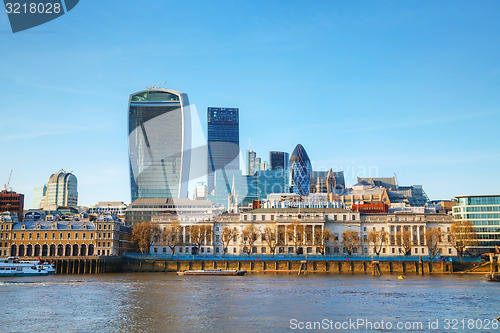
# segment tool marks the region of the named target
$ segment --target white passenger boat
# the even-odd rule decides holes
[[[49,262],[35,261],[27,261],[21,260],[18,262],[23,263],[27,263],[33,265],[35,265],[37,268],[38,269],[46,270],[49,275],[55,274],[55,270],[54,266],[50,263]]]
[[[22,263],[16,258],[10,257],[8,258],[0,258],[0,277],[5,276],[45,276],[49,274],[47,269],[41,267],[35,264],[24,262],[26,263]]]

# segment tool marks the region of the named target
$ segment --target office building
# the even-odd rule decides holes
[[[288,170],[289,168],[289,154],[286,152],[275,151],[271,151],[270,154],[269,160],[270,164],[270,168],[271,170],[282,169]]]
[[[45,210],[57,209],[58,206],[76,207],[78,204],[77,177],[70,171],[67,172],[61,169],[61,170],[50,176],[46,185],[45,186],[45,193],[41,200],[40,207]]]
[[[0,192],[0,212],[9,212],[17,215],[19,221],[22,221],[23,216],[24,200],[24,194],[17,193],[6,189],[1,191]]]
[[[301,144],[298,144],[295,148],[290,158],[289,165],[290,163],[290,176],[291,182],[292,192],[301,195],[309,195],[310,177],[312,172],[312,168],[311,163],[307,154],[305,150]]]
[[[215,171],[223,169],[229,171],[240,170],[239,159],[239,108],[208,107],[207,112],[208,130],[207,134],[208,154],[208,170],[207,185],[209,194],[213,191],[215,184]]]
[[[454,221],[468,221],[472,224],[477,236],[477,243],[469,249],[469,252],[488,253],[495,253],[495,246],[500,246],[500,195],[472,195],[470,196],[457,196],[458,204],[452,207]]]
[[[191,120],[188,96],[184,93],[168,89],[148,89],[130,95],[128,120],[129,130],[129,135],[128,139],[129,147],[131,194],[132,201],[142,198],[187,198],[191,155]]]

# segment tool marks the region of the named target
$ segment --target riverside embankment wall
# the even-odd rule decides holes
[[[308,273],[364,274],[414,274],[418,275],[441,274],[486,273],[491,271],[500,272],[500,263],[492,263],[445,261],[398,261],[392,260],[388,261],[352,260],[310,260],[306,261],[296,260],[239,260],[235,259],[227,260],[215,260],[195,259],[191,260],[153,259],[141,259],[122,257],[109,257],[87,258],[83,257],[63,258],[43,258],[55,264],[56,274],[92,274],[130,272],[172,272],[188,270],[196,270],[217,268],[235,270],[245,270],[250,273],[296,273],[302,270],[306,269]]]

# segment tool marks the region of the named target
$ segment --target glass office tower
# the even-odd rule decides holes
[[[290,158],[289,165],[290,163],[290,176],[292,184],[292,192],[301,195],[309,195],[310,180],[310,176],[312,172],[312,166],[308,156],[305,150],[301,144],[298,144],[295,148]]]
[[[191,123],[188,96],[183,93],[168,89],[148,89],[130,95],[128,120],[129,126],[129,150],[131,193],[132,202],[139,198],[187,198],[189,177],[191,140]]]
[[[282,169],[288,170],[289,168],[289,154],[286,152],[275,151],[271,151],[270,154],[270,168],[271,170]]]
[[[471,195],[469,196],[457,196],[458,204],[453,207],[453,216],[455,221],[469,221],[473,226],[477,235],[477,243],[469,249],[471,252],[486,253],[495,253],[495,246],[500,246],[500,195]]]
[[[223,170],[231,171],[226,174],[232,175],[232,170],[240,170],[239,159],[239,108],[208,107],[207,111],[208,131],[207,135],[208,153],[208,177],[207,182],[209,194],[213,191],[215,185],[214,180],[214,174],[216,170]]]

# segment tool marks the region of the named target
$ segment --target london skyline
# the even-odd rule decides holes
[[[238,108],[240,112],[240,149],[245,152],[248,146],[267,162],[270,150],[290,153],[298,143],[304,146],[315,170],[345,170],[346,186],[354,184],[359,168],[377,170],[370,176],[389,177],[396,173],[400,184],[421,184],[431,199],[447,199],[461,194],[495,194],[500,184],[497,175],[500,156],[497,146],[500,111],[497,95],[500,79],[498,35],[500,25],[494,17],[500,5],[492,1],[472,5],[465,2],[402,4],[364,2],[360,5],[320,2],[316,8],[305,8],[297,1],[285,6],[260,2],[235,6],[228,1],[210,5],[200,2],[180,5],[183,14],[165,21],[157,19],[168,6],[164,3],[150,4],[150,10],[144,18],[134,15],[135,6],[118,6],[113,1],[99,4],[101,11],[95,12],[96,2],[85,2],[59,19],[28,31],[15,34],[0,34],[6,51],[2,52],[0,107],[3,115],[1,140],[3,160],[0,170],[1,185],[7,182],[10,170],[14,170],[10,184],[14,191],[25,194],[26,207],[30,207],[33,187],[43,184],[58,169],[72,170],[78,179],[79,204],[88,206],[100,201],[130,201],[127,141],[127,104],[129,94],[167,79],[165,87],[185,92],[196,107],[206,137],[206,109],[211,106]],[[0,17],[0,30],[9,31],[7,17],[4,12]],[[166,31],[170,30],[180,35],[174,48]],[[112,11],[116,16],[102,16]]]

